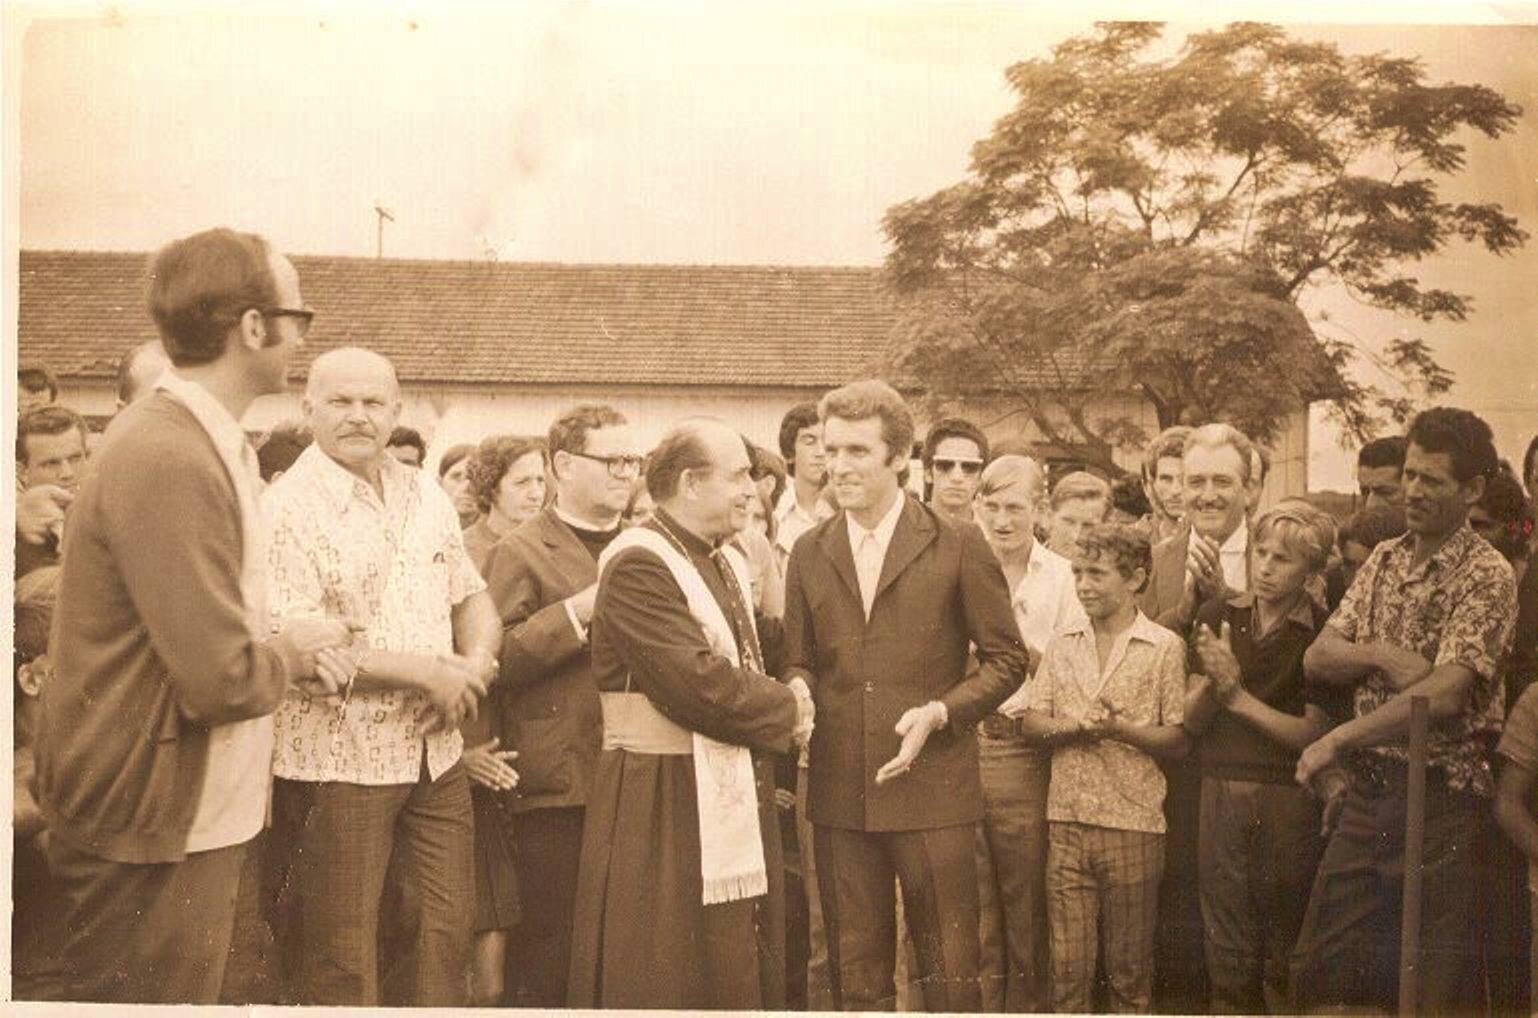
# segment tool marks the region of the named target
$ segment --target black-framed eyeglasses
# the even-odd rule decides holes
[[[645,458],[641,456],[631,455],[601,456],[568,450],[570,455],[576,456],[605,464],[611,477],[618,479],[640,475],[645,463]]]
[[[972,460],[937,458],[932,461],[932,467],[936,473],[948,473],[959,468],[965,476],[974,476],[980,473],[984,465],[982,460]]]
[[[258,308],[259,313],[266,317],[290,317],[296,320],[299,336],[302,340],[306,335],[316,314],[313,310],[304,308],[289,308],[278,306]]]

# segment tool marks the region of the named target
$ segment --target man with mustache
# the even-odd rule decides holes
[[[1417,415],[1409,430],[1402,478],[1407,534],[1377,546],[1303,660],[1308,679],[1353,690],[1355,716],[1304,749],[1295,776],[1335,802],[1337,816],[1317,874],[1292,963],[1293,1004],[1299,1009],[1394,1008],[1404,862],[1407,791],[1407,736],[1412,696],[1425,696],[1429,702],[1418,1010],[1431,1014],[1481,1010],[1483,989],[1477,988],[1474,856],[1480,811],[1493,794],[1493,781],[1478,730],[1480,717],[1500,689],[1497,674],[1514,629],[1516,598],[1513,571],[1503,557],[1468,526],[1468,517],[1499,465],[1490,427],[1474,414],[1455,408],[1434,408]]]
[[[1154,547],[1153,572],[1140,604],[1149,618],[1187,639],[1199,606],[1209,600],[1234,597],[1248,590],[1248,511],[1259,485],[1259,459],[1249,438],[1228,424],[1214,422],[1189,431],[1182,452],[1181,502],[1189,528]],[[1165,874],[1161,890],[1161,920],[1173,933],[1158,940],[1155,995],[1156,1006],[1185,1011],[1202,1011],[1208,1000],[1198,886],[1197,834],[1199,821],[1200,775],[1197,760],[1189,758],[1164,763],[1168,787],[1165,802],[1168,831]]]
[[[264,496],[270,531],[273,618],[352,618],[364,629],[352,648],[322,656],[322,668],[342,685],[341,696],[289,695],[277,713],[275,824],[294,853],[285,885],[298,901],[295,986],[298,1003],[369,1006],[379,1003],[376,939],[387,866],[393,856],[416,893],[410,896],[416,937],[405,963],[411,1005],[458,1005],[464,1002],[473,910],[472,810],[458,724],[476,709],[496,671],[501,629],[494,605],[464,548],[454,505],[429,476],[396,460],[385,450],[402,405],[391,362],[368,350],[342,347],[314,360],[303,403],[314,441]]]

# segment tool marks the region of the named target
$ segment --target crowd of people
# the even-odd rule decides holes
[[[161,337],[122,358],[118,413],[97,442],[39,365],[20,371],[17,458],[13,994],[23,1000],[619,1008],[1262,1013],[1396,1006],[1413,697],[1429,705],[1417,1000],[1426,1012],[1526,1013],[1538,960],[1530,913],[1538,910],[1538,571],[1530,569],[1538,438],[1516,475],[1476,414],[1440,406],[1359,452],[1360,510],[1343,522],[1301,497],[1261,505],[1269,454],[1224,422],[1164,430],[1128,477],[1055,469],[960,417],[935,421],[921,441],[902,395],[880,380],[853,381],[785,414],[774,450],[709,417],[672,421],[651,449],[616,407],[587,402],[560,413],[543,436],[495,435],[428,460],[424,437],[400,424],[401,390],[390,360],[362,347],[326,350],[309,364],[300,420],[274,428],[255,450],[239,422],[255,398],[281,391],[312,319],[293,265],[258,236],[218,228],[172,242],[154,256],[147,304]]]

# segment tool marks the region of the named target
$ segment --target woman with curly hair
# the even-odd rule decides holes
[[[503,537],[535,515],[543,508],[546,497],[546,469],[545,444],[542,438],[511,435],[496,435],[483,440],[468,461],[467,473],[468,491],[473,497],[480,515],[463,533],[466,551],[478,569],[484,571],[492,547]]]

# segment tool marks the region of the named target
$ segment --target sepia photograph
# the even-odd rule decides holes
[[[1528,1015],[1538,1004],[1538,191],[1538,5],[1098,2],[1066,9],[1006,0],[705,4],[660,0],[397,3],[3,3],[3,381],[15,476],[9,589],[13,695],[8,1007],[43,1014],[89,1004],[814,1012]]]

